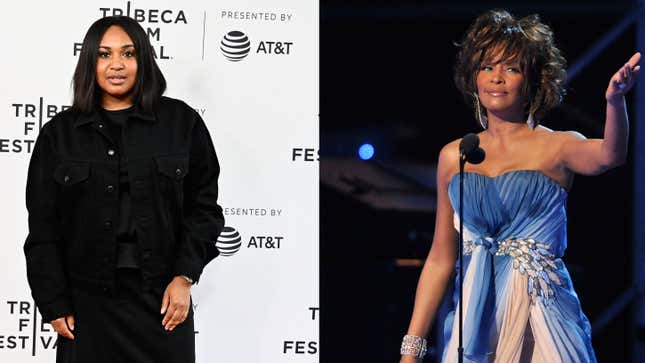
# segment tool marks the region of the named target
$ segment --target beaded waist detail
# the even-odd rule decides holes
[[[511,238],[498,242],[490,237],[484,237],[473,240],[464,241],[463,251],[464,255],[471,255],[476,248],[485,248],[492,254],[496,256],[503,256],[507,255],[513,259],[513,267],[528,278],[528,293],[534,302],[540,296],[545,302],[554,297],[553,284],[561,285],[561,281],[555,272],[558,268],[555,262],[555,255],[549,252],[549,246],[538,242],[530,238]]]

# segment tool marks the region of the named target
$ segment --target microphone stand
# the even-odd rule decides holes
[[[463,186],[464,168],[467,158],[466,153],[460,152],[459,181],[459,247],[458,249],[459,257],[459,320],[458,335],[459,339],[458,350],[458,363],[463,363]]]
[[[459,219],[459,271],[458,279],[459,285],[459,304],[458,349],[458,362],[463,363],[463,271],[464,267],[463,262],[463,218],[464,171],[465,163],[480,164],[485,158],[485,151],[479,147],[479,137],[475,134],[470,133],[464,136],[459,147],[459,159],[460,163],[459,168],[459,209],[458,207]]]

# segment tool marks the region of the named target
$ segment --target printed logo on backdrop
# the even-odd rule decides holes
[[[266,236],[258,235],[256,236],[251,236],[247,244],[247,248],[262,249],[280,249],[284,238],[283,236]]]
[[[291,41],[265,40],[259,40],[256,46],[252,43],[248,34],[238,30],[232,30],[224,35],[220,43],[220,48],[225,58],[230,61],[234,62],[238,62],[245,58],[250,54],[255,54],[261,56],[289,56],[292,52],[294,43]]]
[[[12,136],[6,135],[0,135],[0,153],[23,153],[28,154],[32,152],[38,133],[44,124],[59,112],[72,107],[68,105],[61,105],[50,103],[43,96],[36,99],[28,100],[22,100],[19,102],[13,102],[8,106],[11,110],[11,127],[13,130]],[[8,126],[2,128],[3,133],[7,133],[10,127]]]
[[[231,31],[225,35],[221,42],[220,48],[222,51],[226,59],[233,62],[237,62],[242,60],[249,54],[251,47],[251,43],[249,39],[243,32],[239,31]]]
[[[10,323],[4,331],[0,331],[0,352],[5,350],[20,351],[24,351],[25,355],[36,356],[42,352],[55,350],[56,346],[56,342],[57,334],[49,324],[41,320],[33,301],[22,301],[17,299],[3,301],[0,307],[0,313],[3,317],[2,320]]]
[[[189,24],[189,18],[184,10],[175,8],[150,8],[139,5],[134,1],[127,1],[121,6],[114,7],[114,3],[104,7],[99,7],[97,17],[120,16],[127,16],[132,18],[136,21],[143,27],[147,34],[153,47],[154,55],[157,60],[166,60],[173,59],[172,51],[163,42],[167,31],[171,31],[172,28]],[[75,42],[73,56],[79,56],[82,46],[82,42]],[[192,36],[204,39],[205,31],[192,35]],[[205,12],[203,22],[205,23]],[[202,60],[203,58],[203,48],[202,50]]]
[[[234,228],[226,225],[215,243],[216,248],[219,250],[221,256],[228,257],[232,256],[240,250],[242,246],[242,237],[238,231]],[[246,248],[261,249],[280,249],[285,238],[283,236],[265,235],[255,235],[250,237],[247,243],[245,244]]]
[[[237,28],[226,33],[221,39],[220,48],[225,58],[232,62],[238,62],[250,55],[267,56],[287,56],[292,53],[294,42],[282,39],[269,39],[271,38],[260,39],[253,37]],[[263,22],[264,23],[284,24],[292,22],[293,14],[284,12],[258,11],[245,11],[224,9],[220,11],[220,20],[230,22],[237,22],[246,24]],[[250,39],[254,39],[253,43]]]
[[[221,233],[216,242],[216,246],[219,251],[221,256],[229,257],[233,255],[240,250],[242,244],[242,240],[241,236],[237,230],[233,227],[225,226]]]

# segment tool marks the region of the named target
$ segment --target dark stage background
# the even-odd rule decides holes
[[[398,349],[410,318],[416,284],[421,267],[417,261],[424,259],[431,245],[434,222],[434,171],[439,150],[446,143],[478,128],[470,110],[461,99],[452,82],[453,66],[456,49],[454,45],[477,15],[490,8],[504,7],[518,17],[537,12],[554,30],[557,42],[571,65],[632,9],[632,1],[533,1],[528,5],[518,2],[449,1],[434,3],[426,1],[321,0],[321,253],[321,362],[399,362]],[[564,260],[570,271],[584,311],[593,324],[616,298],[631,286],[631,178],[634,167],[631,152],[627,164],[598,177],[577,176],[568,201],[568,247]],[[548,115],[543,124],[555,130],[576,130],[591,138],[602,136],[605,109],[604,92],[610,76],[636,51],[635,29],[632,25],[570,83],[564,103]],[[629,309],[625,309],[608,323],[593,332],[593,342],[599,362],[631,362],[632,330]],[[372,161],[360,161],[355,151],[362,142],[371,142],[377,151]]]

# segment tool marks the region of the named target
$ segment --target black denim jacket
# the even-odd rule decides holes
[[[27,274],[33,297],[46,322],[73,312],[69,294],[72,287],[100,294],[110,294],[114,289],[117,244],[114,230],[117,226],[119,207],[119,155],[99,113],[80,114],[67,110],[58,114],[42,128],[35,145],[29,167],[26,194],[27,207],[29,214],[29,233],[24,246],[27,264]],[[133,219],[135,223],[144,288],[161,286],[177,275],[185,275],[197,282],[204,267],[212,257],[212,241],[216,240],[224,225],[223,209],[217,204],[219,164],[208,130],[198,113],[181,101],[163,97],[154,114],[144,113],[137,106],[124,127],[124,147],[126,151]]]

